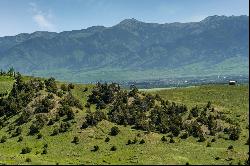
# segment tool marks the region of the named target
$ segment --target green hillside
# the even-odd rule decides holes
[[[249,147],[246,143],[249,138],[249,125],[248,121],[249,115],[249,85],[243,85],[231,86],[227,85],[208,85],[195,87],[171,89],[158,91],[138,92],[133,88],[128,93],[112,85],[92,85],[76,84],[72,85],[67,83],[55,82],[51,79],[39,81],[31,77],[27,77],[18,81],[16,89],[10,93],[14,79],[6,76],[0,78],[0,93],[4,93],[7,89],[9,94],[0,99],[0,127],[0,163],[3,164],[188,164],[244,164],[248,157]],[[182,118],[183,123],[188,122],[187,115],[190,116],[191,110],[196,104],[201,110],[197,108],[198,114],[198,118],[202,116],[198,111],[202,111],[203,107],[207,110],[206,114],[225,117],[214,120],[224,129],[228,126],[239,126],[240,130],[239,138],[232,140],[232,134],[216,129],[214,135],[203,133],[204,140],[201,134],[197,137],[190,135],[185,139],[181,137],[188,130],[184,128],[178,136],[173,136],[175,130],[165,133],[157,129],[164,129],[163,123],[158,124],[152,123],[155,127],[145,131],[144,125],[138,123],[145,121],[130,122],[126,125],[117,125],[119,119],[111,118],[115,116],[116,110],[111,111],[119,100],[119,96],[124,100],[123,104],[124,109],[134,106],[134,111],[140,113],[141,107],[146,105],[146,118],[150,114],[154,114],[154,108],[166,107],[166,110],[171,111],[171,108],[177,111],[187,111],[180,114],[170,113],[174,116]],[[49,118],[36,133],[31,134],[31,125],[38,127],[40,124],[36,117],[40,114],[45,115]],[[15,110],[13,105],[3,102],[4,100],[10,101],[12,95],[17,95],[16,101],[17,105],[22,110]],[[24,117],[26,110],[31,113],[24,123],[20,123],[20,117]],[[45,99],[47,95],[47,103],[55,102],[54,107],[50,108],[50,104],[43,103],[39,105],[41,99]],[[55,112],[59,111],[68,110],[64,116],[57,117]],[[34,97],[27,104],[23,103],[19,105],[20,101],[24,102],[29,99],[29,94]],[[203,127],[202,130],[208,132],[205,125],[198,124]],[[108,118],[102,120],[102,115],[102,111]],[[110,129],[116,125],[118,128],[119,132],[114,128]],[[212,105],[207,105],[210,100]],[[42,115],[39,120],[44,120]],[[5,112],[6,108],[11,112]],[[193,116],[190,120],[196,120]],[[92,120],[86,123],[86,119]],[[29,86],[34,86],[29,90]],[[126,97],[126,93],[131,97]],[[67,98],[71,94],[74,96]],[[164,112],[159,112],[165,116]],[[174,120],[170,118],[170,123]],[[60,133],[56,132],[58,128]],[[138,129],[141,125],[142,129]],[[42,86],[44,82],[44,89]]]

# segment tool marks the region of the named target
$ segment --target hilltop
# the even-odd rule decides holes
[[[6,69],[12,66],[19,71],[26,74],[31,75],[48,77],[53,76],[61,80],[65,80],[77,82],[88,82],[102,80],[110,80],[114,81],[123,80],[136,80],[155,79],[173,77],[189,77],[220,75],[248,75],[249,33],[249,16],[218,16],[210,16],[199,22],[181,23],[167,23],[163,24],[153,23],[147,23],[133,19],[125,19],[116,25],[111,27],[97,26],[90,27],[86,29],[61,32],[61,33],[39,31],[29,34],[24,33],[14,36],[0,37],[0,68]]]

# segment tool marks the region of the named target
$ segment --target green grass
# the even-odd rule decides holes
[[[142,131],[135,130],[130,127],[118,126],[121,131],[117,136],[109,136],[110,127],[116,125],[107,121],[100,122],[96,127],[91,127],[83,130],[79,129],[83,121],[86,109],[76,114],[75,122],[71,128],[71,131],[54,136],[50,136],[54,127],[49,126],[45,126],[41,131],[44,137],[39,140],[34,136],[27,135],[30,122],[21,126],[23,130],[22,135],[25,139],[21,142],[17,142],[17,137],[11,138],[7,131],[7,127],[0,130],[0,137],[4,135],[8,137],[7,142],[0,144],[0,163],[5,164],[99,164],[184,164],[187,162],[190,164],[228,164],[231,162],[236,165],[240,160],[243,163],[248,156],[249,146],[244,144],[248,138],[249,132],[246,128],[248,124],[249,110],[249,100],[248,85],[231,86],[225,85],[207,85],[196,87],[171,89],[156,91],[149,91],[146,93],[156,93],[168,100],[186,104],[189,107],[196,105],[202,105],[207,103],[207,101],[211,101],[214,106],[222,111],[227,112],[230,117],[236,119],[240,124],[242,128],[242,132],[239,140],[234,141],[217,138],[216,142],[211,143],[212,147],[206,147],[207,142],[197,142],[197,139],[190,137],[185,141],[175,137],[176,143],[173,144],[161,142],[161,138],[164,134],[154,133],[146,133]],[[72,94],[80,99],[83,104],[85,104],[88,96],[91,92],[92,85],[86,85],[76,84]],[[142,138],[147,142],[144,144],[125,145],[129,139],[133,140],[136,136],[139,142]],[[32,151],[28,154],[20,154],[22,148],[27,146],[31,147]],[[44,143],[48,143],[48,153],[44,155],[41,154]],[[75,135],[78,136],[80,140],[78,145],[71,143]],[[91,151],[94,145],[98,145],[101,149],[95,153]],[[228,145],[233,145],[234,151],[227,150]],[[115,151],[109,151],[114,144],[118,149]],[[31,159],[30,163],[25,162],[26,157]],[[13,122],[17,116],[10,118],[10,122]],[[88,92],[83,92],[84,87],[88,87]],[[104,141],[106,137],[110,138],[109,142]],[[226,161],[227,158],[233,158],[233,161]],[[215,160],[215,157],[220,157],[220,160]],[[6,82],[6,79],[1,82]]]
[[[14,79],[8,76],[0,76],[0,93],[8,91],[10,91],[12,87],[13,82],[15,82],[12,80]]]

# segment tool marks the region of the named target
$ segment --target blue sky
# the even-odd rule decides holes
[[[177,22],[184,22],[199,21],[208,16],[215,15],[225,15],[229,16],[234,15],[248,15],[249,11],[249,0],[0,0],[0,36],[15,35],[22,32],[29,33],[36,31],[52,31],[59,32],[69,30],[73,30],[84,29],[91,26],[97,25],[112,26],[127,18],[134,18],[141,21],[148,22],[164,23]]]

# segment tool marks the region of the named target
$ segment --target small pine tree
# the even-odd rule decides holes
[[[0,141],[2,143],[6,142],[7,141],[7,137],[6,136],[2,136],[2,137]]]
[[[166,142],[167,140],[165,136],[162,136],[161,141]]]
[[[143,139],[138,143],[140,144],[144,144],[145,142],[145,140]]]
[[[72,143],[79,144],[79,138],[76,136],[75,136],[72,142]]]
[[[109,142],[110,140],[110,138],[108,137],[106,137],[105,142]]]
[[[117,150],[116,146],[112,146],[110,150],[112,151],[116,151]]]
[[[116,136],[120,131],[118,127],[116,126],[112,127],[111,130],[110,135],[112,136]]]

